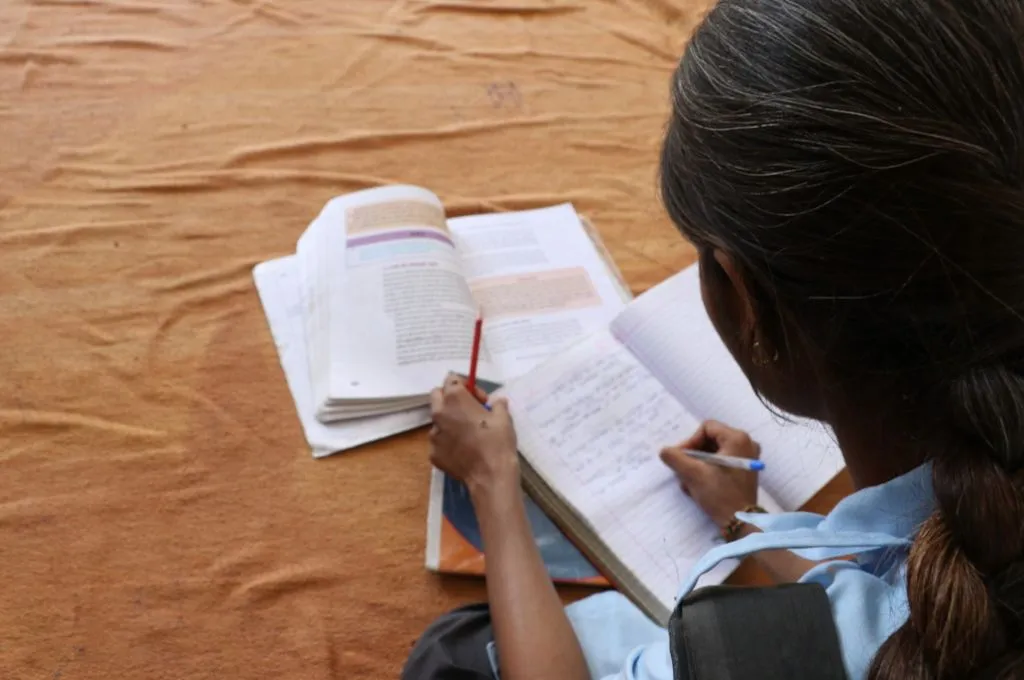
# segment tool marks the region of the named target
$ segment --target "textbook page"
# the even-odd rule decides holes
[[[258,264],[253,271],[254,281],[275,343],[281,365],[307,442],[314,457],[322,457],[421,426],[430,421],[429,409],[425,407],[384,415],[324,424],[315,417],[316,408],[308,366],[302,295],[302,274],[299,256],[289,256]]]
[[[344,258],[345,278],[332,309],[330,324],[331,345],[330,396],[333,400],[393,399],[426,395],[451,370],[467,370],[477,309],[460,267],[459,258],[446,223],[443,205],[433,193],[417,187],[391,186],[332,199],[331,204],[340,208],[341,229],[345,236],[345,250],[321,253],[321,266],[330,259],[336,268]],[[497,375],[483,351],[478,370],[480,377],[496,379]]]
[[[462,269],[474,297],[484,316],[484,345],[504,381],[524,374],[552,354],[598,328],[605,328],[624,305],[624,294],[608,264],[602,258],[571,204],[563,204],[554,207],[518,212],[488,214],[450,219],[448,223],[461,257]]]
[[[329,203],[307,228],[297,242],[296,251],[299,290],[301,301],[305,311],[302,320],[307,362],[307,376],[313,395],[314,402],[320,404],[329,397],[329,348],[331,343],[328,324],[330,309],[330,288],[333,284],[332,280],[344,277],[344,267],[321,267],[319,254],[328,250],[327,240],[331,238],[331,223],[339,221],[332,217]]]
[[[694,265],[679,273],[637,298],[612,323],[612,331],[690,412],[704,419],[711,418],[747,431],[761,446],[765,470],[760,473],[761,484],[787,511],[797,510],[844,468],[844,461],[829,429],[820,423],[802,419],[788,421],[770,411],[761,401],[719,337],[707,315],[701,298],[698,267]]]
[[[676,476],[657,456],[666,443],[677,442],[694,432],[699,420],[684,408],[646,368],[606,330],[584,339],[523,377],[510,382],[502,392],[507,396],[519,437],[520,449],[532,468],[586,520],[602,543],[671,611],[677,588],[697,560],[721,541],[717,528],[691,499],[682,492]],[[702,579],[704,585],[722,581],[734,567],[736,562],[721,565]]]

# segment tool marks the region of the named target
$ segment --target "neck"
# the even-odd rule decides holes
[[[856,490],[881,484],[910,471],[925,462],[925,453],[921,445],[882,422],[850,417],[832,417],[830,421]]]

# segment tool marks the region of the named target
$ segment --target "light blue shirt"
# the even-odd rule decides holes
[[[785,548],[809,560],[824,561],[805,574],[800,582],[816,582],[824,586],[831,602],[845,667],[850,680],[863,679],[878,648],[908,617],[904,567],[908,547],[921,524],[934,509],[930,465],[925,465],[879,486],[863,489],[846,498],[827,516],[803,512],[770,515],[741,513],[737,516],[764,531],[713,549],[700,560],[678,592],[681,598],[692,590],[701,575],[723,560],[740,557],[763,550]],[[579,639],[593,677],[608,680],[673,680],[667,633],[618,593],[607,592],[579,601],[566,609]],[[853,555],[854,561],[835,559]]]

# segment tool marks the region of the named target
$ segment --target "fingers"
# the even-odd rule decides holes
[[[478,386],[475,386],[471,394],[468,388],[468,385],[463,377],[455,373],[449,373],[446,377],[441,389],[443,396],[448,397],[449,394],[456,394],[460,399],[464,395],[472,396],[478,404],[484,404],[488,402],[489,394]]]
[[[754,442],[746,431],[729,427],[717,421],[710,420],[704,423],[704,428],[708,435],[709,439],[713,440],[716,445],[716,451],[732,456],[756,459],[760,454],[760,446]]]
[[[660,459],[677,474],[684,486],[688,483],[697,482],[708,474],[710,466],[685,454],[679,447],[667,447],[660,452]]]
[[[505,418],[510,418],[508,402],[505,397],[495,399],[491,406],[492,413]]]
[[[677,447],[685,449],[709,450],[713,443],[709,438],[705,427],[707,423],[704,422],[699,425],[697,430],[687,439],[680,443]]]
[[[450,399],[454,397],[471,396],[462,377],[453,373],[449,373],[445,379],[442,388],[443,395],[446,399]]]
[[[482,404],[486,402],[487,394],[478,388],[475,395],[470,392],[463,378],[457,374],[449,373],[441,387],[433,389],[430,396],[431,412],[435,419],[447,411],[454,412],[465,410],[470,410],[474,412],[485,409]]]
[[[700,424],[695,433],[687,440],[679,444],[680,448],[724,453],[728,455],[755,459],[759,457],[760,451],[760,446],[750,438],[749,434],[745,431],[730,427],[718,421],[708,420]]]
[[[708,438],[721,445],[739,440],[745,439],[749,440],[749,436],[744,431],[732,428],[716,420],[707,420],[701,425]]]
[[[472,391],[469,390],[469,386],[460,378],[456,377],[453,381],[446,386],[446,390],[460,390],[464,393],[473,397],[480,404],[486,403],[489,397],[488,393],[476,385]]]

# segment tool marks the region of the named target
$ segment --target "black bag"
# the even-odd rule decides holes
[[[725,586],[702,588],[680,600],[669,621],[670,648],[675,680],[847,680],[830,604],[824,588],[817,584],[788,584],[763,588],[749,588]]]
[[[829,601],[824,589],[818,584],[788,584],[768,588],[714,587],[699,589],[680,601],[670,619],[668,629],[675,680],[847,680]],[[493,634],[487,604],[479,604],[458,609],[442,616],[429,627],[414,647],[402,672],[401,680],[494,680],[498,661],[488,650],[493,650]]]
[[[487,648],[494,643],[488,604],[476,604],[457,609],[441,616],[429,626],[414,646],[401,674],[402,680],[493,680],[498,677],[492,667]]]

